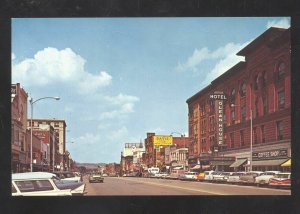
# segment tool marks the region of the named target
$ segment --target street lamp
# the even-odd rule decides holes
[[[33,143],[32,141],[33,137],[33,133],[32,135],[33,131],[32,131],[33,129],[33,122],[32,124],[33,118],[33,104],[43,99],[51,99],[60,100],[60,98],[58,97],[43,97],[36,100],[33,100],[32,96],[29,101],[30,102],[31,110],[31,131],[30,148],[30,169],[31,173],[33,170]]]
[[[253,147],[252,149],[253,143],[253,135],[252,137],[253,124],[252,122],[253,118],[252,114],[253,114],[251,106],[251,103],[250,105],[250,156],[249,154],[250,158],[250,161],[249,170],[252,171],[252,155]],[[231,104],[231,107],[235,107],[240,105]],[[251,97],[250,98],[251,100]]]

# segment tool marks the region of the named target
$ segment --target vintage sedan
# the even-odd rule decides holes
[[[89,183],[93,183],[98,182],[103,183],[104,182],[104,178],[100,175],[102,174],[91,174],[89,177]]]
[[[195,172],[186,172],[182,174],[181,174],[179,178],[179,180],[191,180],[196,181],[197,179],[197,173]]]
[[[275,176],[277,174],[281,172],[279,171],[267,171],[261,174],[261,175],[256,177],[255,180],[255,184],[257,184],[257,186],[263,185],[267,185],[269,184],[269,180]]]
[[[54,181],[57,187],[62,190],[67,189],[71,189],[71,192],[72,196],[82,196],[86,193],[85,190],[85,184],[83,182],[79,182],[70,180],[66,180],[56,179]]]
[[[247,184],[254,184],[255,182],[255,178],[263,173],[262,171],[252,171],[248,172],[240,176],[240,183]]]
[[[72,181],[81,182],[83,181],[82,176],[77,173],[66,171],[54,171],[53,173],[62,180],[68,180]]]
[[[232,174],[228,176],[227,183],[231,183],[231,184],[235,183],[239,183],[240,181],[240,176],[245,174],[247,172],[236,172],[232,173]]]
[[[279,173],[275,175],[274,176],[274,177],[270,179],[269,184],[269,186],[280,188],[278,187],[285,187],[290,188],[291,186],[291,173],[289,172],[285,172],[287,173]]]
[[[72,195],[71,190],[71,188],[60,189],[56,184],[55,181],[57,178],[54,174],[46,172],[29,172],[25,173],[16,173],[12,174],[12,196],[70,196]]]
[[[220,172],[222,173],[217,173],[213,175],[212,180],[212,182],[227,182],[228,178],[232,173],[233,172]]]

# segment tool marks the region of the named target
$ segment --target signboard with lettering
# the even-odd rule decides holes
[[[216,93],[212,94],[209,95],[210,99],[216,100],[218,105],[217,110],[217,131],[218,135],[217,136],[217,143],[218,145],[222,145],[223,143],[223,108],[223,100],[227,100],[227,99],[226,95],[222,92],[214,92]]]
[[[288,149],[276,149],[278,150],[273,150],[258,152],[253,152],[252,155],[252,159],[255,160],[259,160],[276,159],[287,158],[288,156]]]
[[[173,143],[173,137],[171,136],[153,136],[153,142],[154,146],[165,146],[172,145]]]

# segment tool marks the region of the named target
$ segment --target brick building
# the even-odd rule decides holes
[[[280,165],[291,157],[291,91],[290,68],[290,29],[270,28],[237,53],[237,55],[245,57],[245,61],[237,64],[213,81],[206,87],[191,97],[187,101],[189,112],[188,118],[190,142],[189,155],[189,166],[208,165],[215,169],[224,170],[272,170],[284,170]]]
[[[11,164],[13,172],[21,172],[26,171],[30,168],[29,163],[30,165],[30,158],[28,160],[28,154],[30,156],[30,150],[27,149],[26,144],[27,116],[27,103],[28,95],[24,89],[20,85],[20,83],[11,85],[11,149],[12,147],[11,156]]]

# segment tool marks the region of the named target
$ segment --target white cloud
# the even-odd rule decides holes
[[[139,98],[134,96],[120,94],[116,96],[105,96],[105,98],[104,98],[114,109],[110,111],[108,111],[101,113],[100,118],[100,120],[109,119],[121,118],[125,116],[130,113],[134,113],[134,109],[135,103],[139,101]]]
[[[128,129],[124,126],[119,129],[115,131],[113,131],[109,136],[108,134],[108,139],[112,141],[120,141],[124,140],[124,139],[128,134]]]
[[[14,53],[11,54],[11,59],[12,61],[15,60],[16,57]]]
[[[276,20],[268,21],[266,28],[268,29],[268,28],[272,27],[285,28],[289,28],[290,26],[290,19],[288,18],[282,18],[281,20],[277,21]]]
[[[85,133],[84,135],[79,137],[73,140],[77,143],[80,144],[100,144],[101,142],[101,136],[98,134],[94,135],[96,134],[89,133]]]
[[[79,55],[75,53],[72,49],[68,48],[61,50],[52,47],[48,47],[41,50],[36,53],[33,58],[28,58],[18,63],[12,65],[12,78],[13,82],[22,82],[23,85],[29,86],[45,86],[51,84],[60,83],[72,85],[78,85],[79,92],[83,93],[94,92],[98,89],[105,86],[110,85],[112,78],[106,71],[102,71],[98,74],[89,73],[84,70],[84,66],[87,61]]]
[[[227,58],[229,54],[230,55],[234,54],[234,56],[240,50],[242,46],[239,44],[232,43],[228,43],[228,44],[213,51],[211,51],[207,48],[205,47],[199,50],[195,49],[192,55],[192,56],[189,57],[185,63],[181,63],[179,62],[176,68],[176,70],[181,72],[188,71],[192,70],[192,71],[196,72],[200,70],[201,63],[206,60],[213,60]],[[238,59],[240,58],[236,56],[237,60]]]
[[[196,49],[186,62],[177,66],[177,71],[188,71],[193,70],[191,71],[198,72],[202,71],[203,75],[202,82],[203,85],[208,85],[211,81],[225,72],[239,62],[244,61],[244,57],[239,56],[235,55],[250,42],[245,42],[247,43],[241,44],[229,43],[224,46],[217,49],[213,51],[208,50],[206,47],[200,50]],[[211,61],[214,60],[219,60],[215,64],[214,68],[210,71],[205,71],[200,67],[204,61]]]

